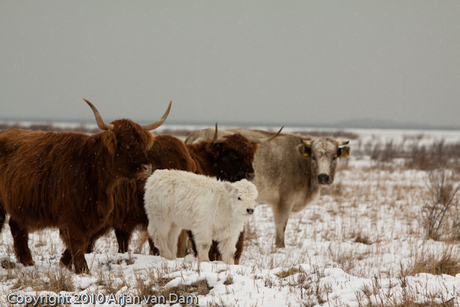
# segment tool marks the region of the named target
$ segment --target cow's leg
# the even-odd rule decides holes
[[[149,254],[151,255],[155,255],[156,256],[160,255],[159,249],[155,246],[154,241],[149,236],[148,241],[150,250]]]
[[[131,237],[132,233],[132,229],[121,229],[116,227],[115,229],[115,233],[117,240],[119,248],[118,251],[120,253],[125,253],[127,252],[129,248],[129,244]]]
[[[192,249],[194,253],[194,256],[197,257],[198,253],[196,244],[193,233],[191,232],[193,231],[187,230],[187,232],[189,239],[192,244]]]
[[[187,242],[188,234],[186,230],[181,230],[178,240],[177,245],[177,256],[178,258],[182,258],[186,256],[186,246]]]
[[[171,260],[175,259],[175,255],[173,256],[169,249],[167,239],[165,239],[159,240],[155,239],[155,243],[156,241],[160,252],[160,256],[161,256],[169,260]]]
[[[60,265],[61,267],[65,267],[70,270],[71,270],[72,264],[72,256],[69,250],[67,248],[63,253],[60,260]]]
[[[212,243],[212,239],[211,241],[203,242],[198,241],[196,242],[198,255],[198,258],[200,262],[209,262],[209,257],[208,253],[211,245]]]
[[[212,244],[212,239],[211,234],[204,230],[202,231],[193,231],[193,235],[195,240],[198,256],[199,261],[202,262],[209,262],[209,250]]]
[[[92,253],[94,250],[95,243],[100,236],[96,237],[92,236],[92,238],[91,236],[87,245],[86,253]]]
[[[241,257],[244,247],[244,229],[240,234],[238,238],[238,240],[236,244],[236,251],[234,255],[235,264],[239,264],[239,261]],[[217,241],[213,241],[212,245],[209,252],[209,259],[212,261],[221,261],[223,260],[222,255],[218,247],[218,243]]]
[[[219,250],[218,246],[218,242],[213,240],[212,243],[211,247],[209,251],[209,257],[210,261],[218,261],[222,260],[222,256]]]
[[[178,244],[178,239],[182,229],[177,224],[173,223],[171,226],[168,236],[168,247],[172,257],[175,259],[177,254]]]
[[[92,253],[94,249],[95,244],[98,239],[108,233],[111,229],[111,227],[105,227],[103,228],[90,237],[86,251],[86,253]]]
[[[167,239],[168,241],[169,230],[171,225],[165,223],[161,223],[158,219],[154,221],[151,221],[148,226],[148,231],[149,235],[153,240],[158,248],[161,256],[168,259],[172,259],[169,249]]]
[[[86,251],[89,239],[79,228],[74,226],[75,227],[69,227],[65,229],[60,229],[62,238],[67,248],[62,257],[61,258],[61,264],[67,266],[65,262],[67,261],[68,255],[70,252],[71,256],[71,261],[74,265],[76,274],[82,273],[89,272],[88,266],[84,256],[84,252]]]
[[[146,241],[150,238],[148,233],[146,229],[142,229],[139,234],[136,243],[136,248],[135,253],[136,253],[140,254],[142,251],[142,249]]]
[[[4,209],[4,206],[0,195],[0,232],[2,231],[4,223],[6,219],[6,213]]]
[[[155,245],[153,240],[152,239],[149,235],[146,228],[142,230],[141,231],[137,240],[136,245],[137,245],[135,253],[141,253],[143,246],[144,245],[146,241],[148,241],[150,250],[148,254],[157,256],[161,254],[160,253],[158,249]]]
[[[220,251],[222,255],[222,261],[226,263],[227,264],[234,264],[234,257],[236,249],[236,244],[238,240],[238,236],[233,236],[220,241],[219,240],[218,246]]]
[[[282,200],[280,200],[277,205],[272,207],[273,209],[274,219],[276,232],[275,243],[276,248],[285,248],[285,243],[284,239],[285,235],[285,231],[291,210],[292,210],[293,203],[286,202]]]
[[[236,244],[236,250],[234,258],[235,262],[235,264],[239,264],[240,258],[241,258],[244,247],[244,238],[245,240],[244,233],[244,229],[240,234],[238,238],[238,240]]]
[[[35,264],[32,258],[30,250],[28,246],[28,232],[26,228],[20,227],[18,223],[14,219],[10,217],[9,224],[11,233],[13,237],[15,253],[18,261],[25,266],[31,266]]]

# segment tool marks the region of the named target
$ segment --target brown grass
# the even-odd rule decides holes
[[[437,275],[445,274],[453,276],[460,273],[460,254],[457,248],[456,249],[454,244],[446,247],[439,253],[428,252],[423,247],[422,250],[414,255],[413,262],[409,267],[402,269],[402,275],[407,276],[412,276],[421,273],[426,273],[430,274]]]
[[[460,222],[458,213],[459,211],[459,200],[458,193],[460,189],[459,180],[460,182],[460,174],[454,170],[439,168],[429,172],[427,178],[427,183],[428,197],[422,208],[422,215],[423,225],[426,231],[428,239],[441,240],[447,237],[451,240],[460,239],[460,234],[458,232]],[[451,233],[446,237],[445,233]]]
[[[418,297],[419,291],[416,289],[411,287],[407,284],[406,277],[400,277],[400,285],[402,289],[393,290],[396,284],[392,285],[390,282],[388,289],[382,286],[380,278],[374,275],[370,284],[364,285],[363,288],[355,293],[358,302],[358,306],[363,307],[454,307],[454,299],[447,299],[436,293],[426,293],[426,298],[422,303]]]
[[[302,273],[304,271],[299,268],[293,267],[286,270],[283,270],[275,274],[278,277],[282,279],[293,275],[298,273]]]
[[[39,272],[36,268],[35,270],[31,270],[13,269],[13,274],[17,279],[15,285],[11,288],[12,290],[25,288],[30,287],[36,291],[44,291],[44,290],[58,293],[62,291],[70,292],[75,291],[75,288],[72,279],[72,274],[69,270],[62,268],[55,270],[51,270],[51,269],[46,272]],[[46,278],[42,278],[45,276]]]

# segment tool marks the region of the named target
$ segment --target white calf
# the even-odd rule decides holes
[[[228,264],[234,264],[233,256],[236,250],[235,245],[247,219],[254,211],[255,200],[258,194],[255,186],[245,179],[232,183],[219,181],[214,178],[177,170],[156,170],[148,179],[145,186],[144,204],[149,221],[148,231],[155,244],[159,249],[162,256],[168,259],[175,259],[177,248],[177,242],[181,229],[187,229],[193,232],[197,248],[199,261],[209,261],[208,252],[213,240],[218,241],[218,247],[224,262]]]

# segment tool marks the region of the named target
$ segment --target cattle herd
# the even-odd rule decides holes
[[[193,251],[200,261],[221,260],[228,264],[239,263],[244,243],[244,223],[253,212],[255,201],[269,203],[273,210],[276,232],[275,245],[279,248],[285,247],[284,235],[290,212],[297,212],[318,199],[321,187],[333,183],[338,158],[347,158],[350,152],[347,142],[339,142],[331,137],[314,138],[286,133],[257,130],[239,129],[219,131],[217,127],[191,133],[184,142],[170,135],[155,136],[150,132],[164,123],[170,111],[171,103],[163,116],[151,125],[140,125],[128,119],[118,119],[106,125],[95,107],[85,99],[92,110],[101,132],[91,135],[74,132],[45,132],[14,129],[0,131],[0,231],[8,216],[17,261],[26,266],[34,265],[28,242],[28,233],[47,228],[57,228],[65,247],[60,262],[61,266],[75,269],[76,273],[89,272],[84,253],[92,252],[97,239],[114,229],[120,253],[127,252],[133,231],[138,228],[147,235],[151,253],[170,259],[185,256],[187,242],[191,243]]]

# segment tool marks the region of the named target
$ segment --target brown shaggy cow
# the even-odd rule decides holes
[[[128,119],[116,120],[106,125],[96,109],[89,101],[85,100],[92,109],[99,127],[104,131],[91,135],[71,132],[49,133],[31,131],[19,129],[12,129],[0,132],[0,218],[0,229],[5,219],[5,213],[10,215],[9,223],[14,242],[15,253],[18,261],[27,267],[34,264],[28,244],[28,233],[45,228],[58,228],[66,249],[61,258],[61,265],[69,267],[74,264],[76,273],[89,271],[84,255],[90,237],[104,225],[113,209],[113,189],[122,178],[145,178],[153,172],[146,152],[152,145],[154,138],[149,131],[159,127],[165,120],[168,115],[171,105],[161,119],[150,125],[142,126]]]

